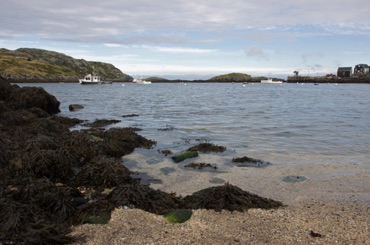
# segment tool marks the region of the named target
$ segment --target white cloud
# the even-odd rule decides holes
[[[105,45],[103,46],[114,48],[120,47],[124,46],[120,44],[106,43],[102,45]]]
[[[142,47],[156,52],[171,53],[184,53],[197,54],[212,53],[217,52],[217,50],[211,49],[206,49],[192,48],[174,47],[169,47],[151,46],[143,45]]]

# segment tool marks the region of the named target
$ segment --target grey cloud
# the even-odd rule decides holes
[[[262,59],[268,60],[268,56],[267,52],[262,49],[258,47],[251,47],[245,50],[244,51],[247,57],[256,57]]]
[[[235,0],[231,3],[227,0],[201,1],[187,0],[189,1],[175,0],[170,1],[160,0],[155,1],[143,0],[130,1],[114,0],[106,1],[88,0],[66,1],[28,0],[4,0],[2,4],[2,14],[0,18],[0,32],[15,36],[22,35],[34,35],[44,38],[59,38],[84,41],[88,40],[105,41],[110,38],[120,39],[122,42],[137,37],[137,33],[145,33],[147,37],[168,42],[180,42],[179,38],[170,38],[166,39],[157,33],[170,32],[174,30],[190,31],[204,33],[216,31],[221,33],[225,30],[246,26],[248,30],[253,29],[275,31],[277,26],[283,27],[296,26],[303,24],[325,25],[327,31],[337,31],[342,29],[354,31],[360,23],[370,23],[370,16],[367,11],[370,7],[370,2],[357,0],[351,1],[339,0],[335,1],[307,0],[297,1],[289,0],[277,3],[272,0],[249,1],[243,0]],[[346,23],[349,19],[353,23],[350,27],[343,25],[337,25],[337,23]],[[360,30],[370,32],[369,25],[363,25]],[[331,29],[332,24],[337,26]]]

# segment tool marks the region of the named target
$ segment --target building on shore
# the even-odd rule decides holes
[[[339,67],[337,71],[337,77],[344,78],[348,78],[352,76],[352,67]]]
[[[369,75],[370,73],[370,67],[366,64],[359,64],[355,66],[354,71],[354,72],[353,76],[356,77],[367,75]]]

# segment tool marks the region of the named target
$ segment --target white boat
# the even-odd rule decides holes
[[[277,84],[281,84],[284,82],[280,81],[273,81],[272,79],[269,79],[265,80],[261,80],[261,83],[270,83]]]
[[[140,79],[134,79],[133,82],[139,84],[151,84],[151,81],[148,81]]]
[[[83,79],[79,79],[79,83],[83,85],[92,84],[110,84],[113,82],[109,81],[103,81],[100,76],[96,76],[91,74],[86,75]]]

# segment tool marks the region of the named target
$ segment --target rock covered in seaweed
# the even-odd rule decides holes
[[[196,151],[204,153],[215,152],[224,152],[226,149],[226,147],[221,146],[209,143],[201,143],[197,145],[189,148],[187,151]]]
[[[194,193],[191,195],[184,198],[185,207],[191,209],[212,209],[218,212],[222,210],[236,211],[240,211],[242,212],[251,208],[256,208],[269,209],[281,207],[283,205],[281,202],[266,198],[260,197],[258,195],[252,194],[228,183],[226,183],[225,185],[207,188]]]
[[[45,111],[51,115],[56,114],[60,112],[59,105],[60,107],[60,102],[53,96],[47,93],[43,88],[39,87],[38,88],[34,87],[24,87],[17,89],[13,89],[6,100],[11,108],[16,109],[27,109],[35,107],[39,108]]]
[[[180,208],[182,205],[182,201],[181,197],[177,197],[175,193],[168,193],[158,190],[153,189],[146,185],[141,185],[134,183],[136,184],[131,184],[121,185],[115,188],[109,196],[108,199],[116,205],[124,206],[132,206],[152,213],[159,214],[164,214],[168,212],[173,209]]]

